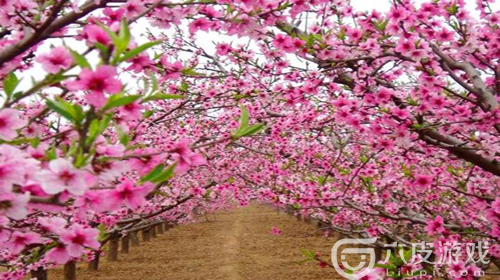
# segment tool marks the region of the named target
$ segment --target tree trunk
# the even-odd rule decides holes
[[[171,226],[167,223],[164,223],[164,231],[167,232],[169,231],[170,227]]]
[[[110,240],[108,250],[108,261],[116,261],[118,260],[118,256],[119,240],[120,242],[119,238],[114,238]]]
[[[100,251],[94,251],[94,258],[90,263],[89,261],[88,268],[90,270],[98,270],[99,266],[100,255]]]
[[[37,280],[48,280],[48,277],[47,270],[46,270],[42,267],[40,267],[36,270],[31,271],[31,277]]]
[[[383,254],[383,248],[379,247],[375,247],[374,249],[375,253],[375,262],[377,263],[382,260]]]
[[[163,234],[164,232],[162,224],[160,224],[156,226],[157,230],[158,235],[159,234]]]
[[[144,242],[149,242],[150,240],[150,233],[149,229],[144,229],[146,230],[142,230],[142,237]]]
[[[140,246],[139,240],[137,232],[132,232],[131,234],[130,232],[130,237],[133,248],[134,247]]]
[[[74,261],[70,261],[64,265],[64,280],[76,280],[76,262]]]
[[[154,226],[150,228],[150,234],[152,238],[156,238],[157,237],[156,230],[156,226]]]
[[[125,253],[125,254],[129,253],[130,241],[130,235],[128,234],[121,238],[121,253]]]

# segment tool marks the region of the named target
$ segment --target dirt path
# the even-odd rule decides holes
[[[222,275],[227,275],[227,279],[233,279],[238,280],[243,279],[240,274],[239,263],[240,248],[240,244],[239,240],[242,234],[242,229],[241,216],[237,216],[232,225],[231,226],[231,231],[226,234],[226,240],[222,246],[222,262],[220,267],[221,269]]]
[[[149,242],[141,242],[141,247],[131,247],[130,254],[120,254],[118,262],[109,263],[104,260],[99,271],[95,272],[87,270],[86,265],[78,265],[78,279],[85,280],[101,279],[106,280],[243,280],[341,279],[331,268],[321,269],[315,263],[297,264],[303,257],[300,252],[301,249],[309,249],[321,253],[325,259],[329,259],[331,248],[335,242],[335,238],[326,238],[313,225],[309,225],[283,213],[279,214],[274,209],[258,205],[242,208],[228,212],[217,213],[215,221],[205,221],[176,227]],[[284,232],[279,236],[270,235],[269,231],[274,225]],[[50,271],[50,279],[62,279],[60,270]]]

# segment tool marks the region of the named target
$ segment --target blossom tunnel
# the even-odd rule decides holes
[[[413,269],[442,271],[448,279],[474,279],[445,272],[482,270],[494,275],[500,266],[500,162],[500,113],[498,99],[500,92],[500,13],[495,0],[476,0],[472,10],[466,0],[409,1],[401,0],[387,1],[392,6],[388,12],[363,11],[342,0],[221,0],[187,1],[131,0],[68,1],[0,0],[0,77],[2,81],[0,119],[0,227],[2,279],[17,279],[47,269],[80,261],[95,261],[104,245],[133,232],[166,223],[172,225],[193,222],[195,215],[259,201],[297,215],[319,221],[324,228],[351,238],[377,238],[377,249],[395,242],[408,246],[421,242],[433,244],[432,257],[441,257],[446,242],[457,243],[464,253],[469,243],[488,245],[487,253],[475,252],[472,257],[481,257],[485,262],[473,262],[468,254],[461,254],[453,264],[420,264]],[[388,271],[401,269],[406,264],[396,257],[378,267]],[[387,275],[374,270],[370,279],[390,279]]]

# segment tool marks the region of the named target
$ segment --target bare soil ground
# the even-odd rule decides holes
[[[202,218],[199,223],[178,226],[148,242],[141,242],[140,247],[131,247],[130,254],[120,254],[118,262],[107,262],[103,256],[99,271],[89,271],[86,264],[79,264],[77,274],[78,280],[198,280],[254,280],[343,279],[331,268],[320,268],[316,263],[310,262],[299,265],[298,261],[304,258],[300,252],[301,249],[314,250],[322,255],[325,260],[330,260],[330,251],[336,240],[334,237],[325,238],[322,232],[314,226],[298,221],[293,217],[262,205],[253,205],[245,208],[238,208],[232,211],[217,213],[215,221],[206,221]],[[49,272],[49,279],[62,279],[62,271],[58,269]],[[272,226],[277,227],[283,231],[282,235],[276,236],[269,233]]]

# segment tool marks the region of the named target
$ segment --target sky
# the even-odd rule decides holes
[[[390,0],[350,0],[355,10],[362,11],[370,11],[375,9],[380,12],[385,12],[389,10],[390,6]],[[203,46],[206,51],[214,55],[215,49],[213,42],[219,42],[229,40],[234,40],[234,38],[228,39],[228,37],[212,32],[206,33],[202,32],[198,32],[197,37],[197,42],[202,42],[199,46]],[[52,41],[48,44],[42,45],[39,49],[40,52],[46,52],[51,48],[50,43],[57,45],[61,44],[59,39],[56,42]],[[37,75],[33,75],[40,77],[39,73],[42,71],[38,64],[35,68],[25,72],[23,75],[32,76],[32,73],[37,73]],[[475,11],[475,0],[464,0],[467,6],[469,11]],[[72,48],[78,51],[86,49],[85,45],[78,43],[74,44],[70,42]],[[149,27],[149,23],[146,21],[142,22],[139,22],[137,28],[139,29]],[[429,0],[413,0],[417,3],[427,2]],[[500,7],[500,1],[498,1],[494,5],[498,10]],[[22,86],[28,88],[31,83],[22,83]],[[145,39],[137,38],[137,42],[143,43]],[[247,41],[245,40],[237,40],[240,42]]]
[[[389,10],[390,4],[388,0],[351,0],[351,2],[353,6],[356,10],[360,10],[365,11],[374,9],[379,11],[382,12]]]
[[[388,0],[351,0],[351,2],[354,8],[358,10],[365,11],[372,10],[374,9],[378,11],[383,12],[388,11],[390,7],[390,1]],[[467,8],[471,11],[475,11],[475,1],[477,0],[464,0],[465,4],[466,2]],[[500,5],[500,1],[497,0],[492,6],[498,8]],[[419,3],[428,2],[428,0],[424,1],[425,0],[414,0],[415,3]]]

